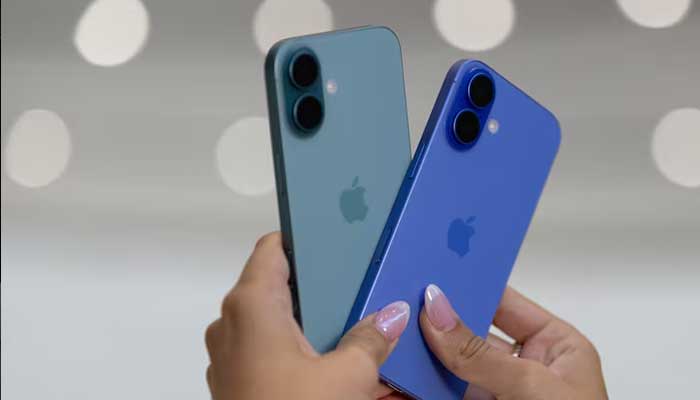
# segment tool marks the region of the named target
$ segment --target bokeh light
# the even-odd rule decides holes
[[[483,51],[491,49],[503,43],[511,33],[515,22],[515,8],[512,0],[437,0],[434,5],[433,16],[435,25],[443,39],[453,46],[462,50],[471,51]]]
[[[682,20],[688,12],[693,0],[617,0],[618,5],[627,18],[641,26],[649,28],[664,28],[672,26],[676,24]]]
[[[260,5],[254,17],[253,26],[254,37],[258,48],[262,53],[266,53],[277,41],[288,37],[333,30],[333,15],[329,6],[321,0],[265,0]]]
[[[74,36],[74,43],[80,54],[89,62],[96,65],[108,67],[122,64],[132,59],[145,45],[149,31],[149,16],[144,4],[139,0],[94,0],[84,11],[77,25]]]
[[[65,170],[69,161],[71,153],[71,141],[69,132],[64,122],[59,115],[52,111],[40,109],[32,109],[21,114],[10,130],[5,150],[5,166],[8,176],[17,183],[25,187],[34,188],[45,186],[59,178]]]
[[[671,111],[662,118],[655,129],[652,145],[652,154],[656,164],[661,173],[672,182],[685,187],[700,187],[700,109],[694,108],[682,108]]]
[[[219,173],[226,185],[239,194],[249,196],[257,196],[269,193],[274,189],[274,175],[268,119],[260,117],[247,117],[237,121],[227,128],[219,140],[216,147],[216,163]]]

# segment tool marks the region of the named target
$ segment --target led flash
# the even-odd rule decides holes
[[[331,79],[326,82],[326,90],[328,94],[334,94],[337,92],[338,88],[336,81],[332,79]]]
[[[487,128],[491,134],[494,134],[498,132],[499,128],[499,122],[495,119],[491,118],[493,119],[489,119],[487,123]]]

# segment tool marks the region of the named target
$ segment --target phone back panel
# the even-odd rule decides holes
[[[386,27],[365,27],[287,39],[274,46],[266,60],[266,80],[279,209],[284,244],[293,272],[291,286],[305,335],[317,351],[324,352],[333,348],[342,334],[344,326],[410,159],[410,150],[401,51],[397,36]],[[300,133],[288,113],[295,99],[286,88],[290,58],[303,47],[314,52],[320,66],[325,110],[324,120],[318,131],[311,135]],[[328,81],[335,82],[336,94],[330,94],[325,88]]]
[[[418,323],[425,288],[431,283],[436,284],[446,293],[457,313],[477,335],[486,336],[559,146],[560,134],[558,122],[552,114],[486,65],[477,61],[461,61],[454,65],[447,75],[416,153],[407,173],[348,322],[348,327],[365,316],[396,300],[405,300],[410,304],[412,313],[408,326],[394,351],[380,370],[383,379],[398,389],[420,399],[461,399],[467,385],[446,370],[431,354],[423,340]],[[464,103],[468,80],[477,71],[487,71],[494,81],[495,95],[489,117],[498,120],[500,127],[495,135],[484,129],[475,145],[468,149],[456,145],[451,128],[456,105]]]

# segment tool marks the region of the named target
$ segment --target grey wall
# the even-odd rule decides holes
[[[75,48],[74,32],[88,1],[2,1],[2,398],[208,398],[204,376],[207,359],[202,337],[206,325],[217,316],[219,299],[234,282],[256,237],[278,227],[274,194],[243,196],[226,185],[217,164],[217,144],[228,127],[241,118],[266,115],[262,75],[263,55],[254,42],[253,21],[259,2],[145,0],[150,29],[144,48],[125,63],[110,68],[92,64]],[[700,189],[676,184],[657,167],[652,156],[653,132],[662,117],[675,108],[700,108],[700,8],[695,3],[683,20],[665,29],[644,28],[627,19],[613,0],[577,1],[516,1],[514,30],[498,48],[476,53],[459,50],[442,40],[432,18],[432,2],[416,0],[350,1],[328,0],[335,28],[369,24],[389,25],[398,33],[403,46],[412,142],[415,147],[445,72],[454,60],[470,57],[483,59],[559,115],[564,133],[560,153],[512,278],[512,284],[580,328],[600,349],[612,398],[660,398],[689,396],[696,391],[700,297]],[[28,188],[16,179],[56,149],[30,143],[15,166],[9,144],[21,113],[33,109],[50,109],[63,119],[72,145],[64,172],[44,186]],[[231,154],[265,161],[265,131],[247,138],[233,130]],[[253,170],[223,170],[223,174],[263,188],[273,179],[263,164]],[[676,147],[700,158],[700,123],[687,127],[691,140]],[[697,164],[689,161],[685,174],[698,177]]]

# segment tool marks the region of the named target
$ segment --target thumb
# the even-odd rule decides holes
[[[498,398],[529,392],[533,386],[548,380],[549,373],[543,365],[532,361],[518,358],[492,347],[487,341],[473,333],[459,318],[443,292],[435,285],[429,285],[425,292],[425,306],[420,315],[420,325],[425,339],[431,350],[447,369],[460,378],[483,388]]]
[[[338,372],[358,385],[372,389],[376,388],[379,367],[386,359],[396,345],[400,336],[406,328],[410,315],[410,308],[407,302],[398,301],[388,305],[378,312],[368,316],[359,322],[343,336],[335,350],[324,357],[338,368]]]

